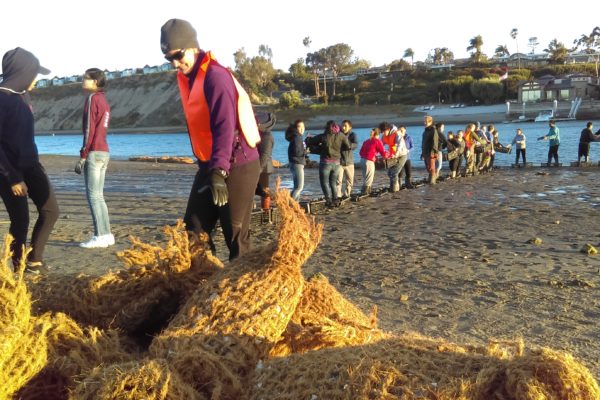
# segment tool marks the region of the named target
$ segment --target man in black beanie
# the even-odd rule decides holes
[[[237,258],[249,249],[250,241],[249,227],[255,192],[260,172],[259,156],[257,148],[260,138],[250,99],[245,91],[229,71],[217,62],[211,52],[205,52],[199,48],[195,30],[187,20],[171,19],[161,27],[161,49],[166,59],[178,70],[177,78],[192,148],[199,166],[190,194],[184,219],[187,229],[196,232],[204,231],[211,235],[210,245],[213,250],[212,233],[218,220],[221,225],[229,251],[229,260]]]
[[[14,240],[11,246],[13,263],[16,268],[23,255],[22,249],[26,244],[29,222],[28,196],[34,202],[39,214],[31,236],[31,250],[26,261],[26,272],[38,273],[43,264],[43,254],[46,243],[59,214],[55,194],[43,167],[40,163],[37,149],[34,139],[34,120],[28,93],[34,86],[38,74],[50,74],[49,70],[41,66],[37,58],[31,53],[21,48],[16,48],[7,52],[2,59],[2,79],[0,83],[0,196],[4,203],[10,219],[9,231]]]

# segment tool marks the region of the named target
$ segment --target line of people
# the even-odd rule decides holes
[[[424,117],[424,127],[420,158],[424,163],[430,184],[435,184],[441,172],[443,162],[447,161],[450,172],[449,177],[476,175],[493,169],[496,153],[511,153],[514,146],[516,150],[515,164],[519,165],[520,160],[526,166],[526,138],[521,128],[516,128],[516,133],[511,142],[505,145],[500,142],[498,131],[493,124],[483,125],[477,122],[467,124],[464,130],[450,131],[445,135],[445,123],[435,123],[430,115]],[[286,129],[285,136],[289,142],[288,151],[289,166],[293,179],[292,197],[298,201],[304,186],[304,170],[309,154],[319,154],[319,180],[327,206],[331,208],[339,206],[342,200],[351,196],[354,180],[354,167],[353,150],[358,146],[356,134],[352,130],[352,123],[348,120],[343,121],[341,127],[333,120],[327,122],[321,134],[304,138],[305,128],[304,120],[297,120]],[[389,192],[396,192],[400,190],[402,179],[406,188],[412,188],[412,167],[409,154],[414,148],[413,140],[408,134],[404,125],[397,126],[385,121],[370,131],[369,138],[362,143],[359,151],[363,180],[360,194],[367,195],[371,193],[377,163],[383,164],[389,179]],[[560,143],[560,132],[553,119],[549,124],[549,132],[537,140],[549,140],[548,165],[553,157],[558,164],[558,147]],[[600,132],[592,133],[593,124],[589,122],[581,134],[579,157],[587,161],[589,154],[589,143],[600,139]]]

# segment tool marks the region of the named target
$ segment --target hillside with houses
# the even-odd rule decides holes
[[[151,72],[137,71],[131,75],[127,73],[118,77],[112,76],[107,83],[106,95],[111,107],[111,129],[126,128],[165,127],[181,126],[185,125],[176,79],[175,70],[151,70]],[[41,87],[31,92],[32,103],[34,108],[36,133],[48,133],[56,131],[81,131],[82,111],[86,95],[82,89],[81,83],[76,80],[67,80],[60,84],[53,84],[46,87]]]

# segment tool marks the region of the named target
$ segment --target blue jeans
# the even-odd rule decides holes
[[[294,186],[292,191],[291,196],[295,201],[298,201],[304,186],[304,164],[290,163],[289,167],[293,177],[293,184]]]
[[[106,235],[111,233],[108,212],[103,193],[106,170],[109,162],[109,153],[102,151],[91,151],[88,155],[84,168],[84,173],[86,188],[86,194],[88,202],[92,215],[94,226],[94,235],[99,236]]]
[[[325,163],[321,162],[319,165],[319,176],[321,187],[327,202],[331,202],[333,200],[337,200],[337,183],[338,177],[341,171],[341,167],[339,163]]]

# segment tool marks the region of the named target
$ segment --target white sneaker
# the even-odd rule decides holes
[[[101,238],[105,243],[106,241],[107,246],[111,246],[115,244],[115,239],[113,234],[109,234],[105,235],[102,235]]]
[[[89,241],[80,243],[80,247],[87,248],[104,248],[108,247],[108,242],[103,238],[104,234],[103,236],[93,236]]]

